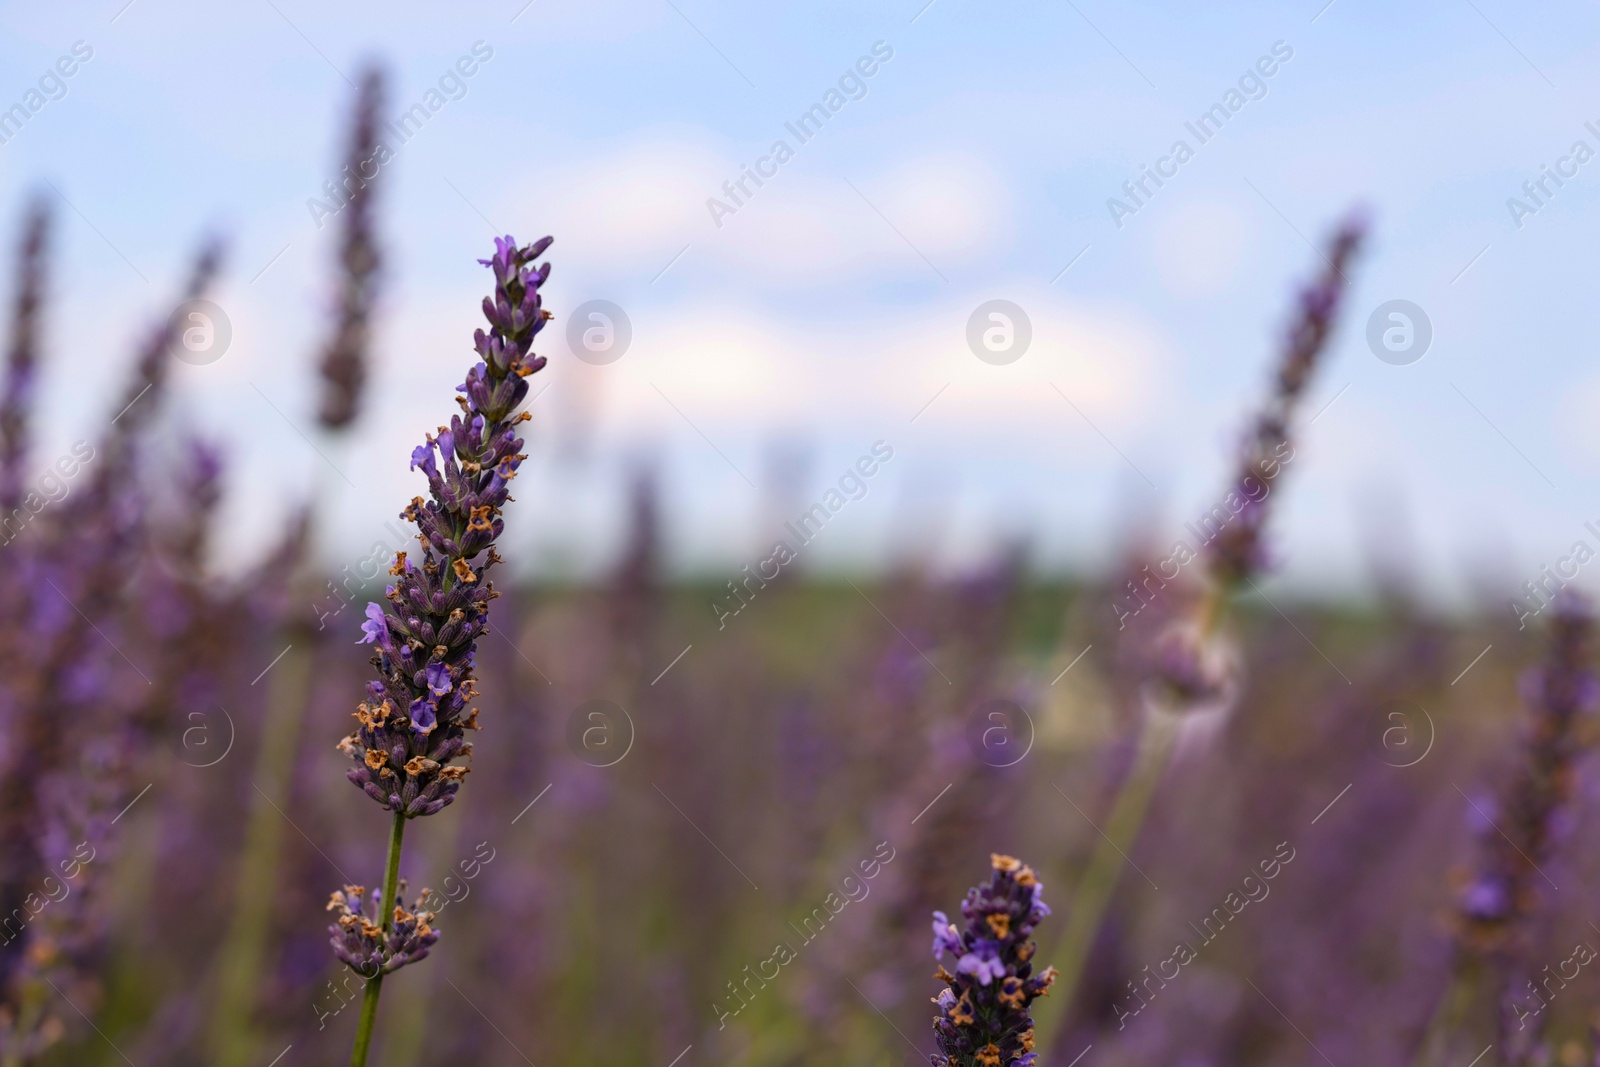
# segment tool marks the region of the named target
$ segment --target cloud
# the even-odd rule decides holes
[[[891,277],[906,274],[931,277],[925,257],[944,275],[958,266],[993,257],[1011,242],[1010,191],[995,173],[975,157],[938,154],[903,163],[886,172],[824,177],[803,171],[797,159],[764,186],[706,242],[704,255],[775,284]]]
[[[1061,422],[1080,422],[1067,400],[1103,428],[1134,431],[1153,426],[1169,403],[1166,385],[1172,345],[1137,312],[1103,301],[1090,304],[1032,283],[1013,281],[951,298],[937,318],[910,312],[884,336],[891,346],[875,375],[881,395],[908,405],[907,418],[944,383],[950,383],[946,409],[935,421],[961,419],[1012,432],[1055,436]],[[980,361],[966,345],[966,323],[972,309],[992,298],[1010,299],[1024,309],[1033,327],[1029,350],[1013,364],[998,367]]]
[[[640,132],[558,170],[541,172],[522,200],[541,217],[560,219],[566,269],[649,281],[688,246],[681,270],[728,274],[781,288],[928,271],[921,254],[946,271],[994,256],[1009,246],[1012,237],[1011,192],[1002,178],[978,157],[955,153],[930,155],[899,163],[890,170],[838,176],[819,174],[817,150],[801,147],[797,156],[759,187],[747,178],[736,202],[723,185],[740,180],[759,146],[730,144],[700,130],[659,128]],[[713,198],[736,209],[715,217],[706,204]]]
[[[559,219],[564,257],[579,268],[620,273],[660,270],[705,224],[704,199],[730,172],[726,153],[713,146],[713,138],[694,132],[669,133],[657,130],[602,148],[564,167],[538,173],[524,194],[525,210],[539,217]]]

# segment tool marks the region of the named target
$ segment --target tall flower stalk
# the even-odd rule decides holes
[[[1160,634],[1150,647],[1143,694],[1149,715],[1144,715],[1132,764],[1115,797],[1105,830],[1079,883],[1062,943],[1056,952],[1063,980],[1057,1011],[1067,1011],[1081,980],[1093,942],[1168,763],[1182,723],[1199,715],[1224,714],[1236,699],[1240,681],[1236,651],[1223,629],[1235,595],[1268,567],[1264,539],[1270,488],[1293,456],[1290,425],[1330,334],[1348,280],[1345,274],[1365,237],[1365,222],[1354,214],[1341,225],[1324,257],[1325,271],[1301,293],[1267,400],[1247,431],[1224,505],[1232,516],[1203,546],[1204,588],[1190,613]]]
[[[1038,946],[1031,938],[1036,925],[1052,912],[1042,901],[1043,887],[1031,869],[1012,857],[996,854],[991,857],[993,872],[987,883],[970,889],[960,908],[966,929],[960,931],[943,912],[933,912],[933,956],[941,961],[947,951],[954,957],[955,973],[940,965],[934,976],[947,985],[933,1000],[940,1010],[932,1021],[939,1052],[929,1058],[933,1067],[1034,1067],[1034,1025],[1029,1008],[1036,998],[1047,996],[1057,974],[1052,966],[1035,975],[1033,961]]]
[[[1543,1004],[1520,985],[1540,908],[1544,869],[1555,856],[1559,826],[1566,817],[1578,780],[1576,764],[1587,748],[1581,722],[1600,708],[1600,683],[1593,668],[1594,616],[1590,603],[1569,589],[1556,596],[1547,630],[1547,651],[1542,665],[1523,676],[1520,690],[1526,713],[1520,759],[1493,812],[1474,811],[1481,825],[1480,866],[1459,892],[1454,913],[1455,950],[1450,982],[1419,1047],[1418,1063],[1434,1062],[1446,1053],[1450,1036],[1460,1027],[1473,997],[1489,982],[1501,1026],[1497,1039],[1511,1064],[1538,1062],[1543,1040]]]
[[[8,517],[22,503],[25,465],[28,448],[27,422],[35,389],[40,311],[45,279],[45,255],[50,219],[45,201],[41,198],[32,204],[27,215],[19,248],[16,288],[6,360],[4,391],[0,396],[0,520]]]
[[[371,68],[364,75],[354,117],[344,172],[348,199],[343,208],[343,226],[340,250],[341,279],[337,328],[322,357],[320,372],[325,384],[319,417],[326,429],[346,428],[357,416],[366,375],[371,315],[376,298],[381,256],[374,234],[372,193],[382,144],[379,139],[380,115],[384,98],[384,75],[380,68]]]
[[[386,592],[387,605],[368,604],[362,642],[374,644],[377,674],[356,714],[359,725],[339,746],[353,761],[346,776],[392,815],[388,855],[377,907],[364,906],[360,886],[334,893],[329,906],[338,916],[330,931],[335,954],[367,980],[351,1060],[352,1067],[366,1064],[384,975],[423,957],[437,935],[430,927],[431,913],[396,907],[404,830],[408,820],[436,813],[452,802],[469,768],[457,760],[471,760],[465,731],[478,729],[474,671],[476,642],[488,629],[488,604],[496,595],[487,577],[500,559],[493,547],[503,530],[502,508],[523,455],[514,427],[531,416],[516,411],[529,392],[526,379],[547,363],[530,349],[548,317],[538,291],[549,275],[549,264],[532,266],[551,243],[549,236],[524,247],[509,236],[496,239],[494,257],[480,262],[494,270],[495,292],[482,303],[490,329],[474,333],[479,360],[458,388],[461,411],[412,452],[411,466],[427,475],[430,497],[416,497],[401,515],[416,526],[421,549],[417,563],[399,552],[389,573],[396,579]]]

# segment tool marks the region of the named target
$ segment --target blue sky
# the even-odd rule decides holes
[[[592,570],[620,539],[621,474],[641,458],[662,466],[671,555],[682,569],[715,573],[765,555],[784,509],[802,511],[879,439],[896,455],[812,549],[814,567],[874,566],[909,552],[955,567],[1021,535],[1051,567],[1100,567],[1113,558],[1134,515],[1150,514],[1163,540],[1219,496],[1237,429],[1263,389],[1294,290],[1321,262],[1313,248],[1352,203],[1368,204],[1377,222],[1331,353],[1314,386],[1273,531],[1288,585],[1339,592],[1361,579],[1373,544],[1404,542],[1417,581],[1448,595],[1485,582],[1500,596],[1566,551],[1600,512],[1600,369],[1591,357],[1600,159],[1589,161],[1518,228],[1506,202],[1600,126],[1600,5],[1562,2],[1537,11],[1497,0],[1420,3],[1173,4],[908,2],[738,5],[700,0],[517,0],[453,5],[113,2],[0,8],[0,108],[16,102],[79,40],[94,54],[0,151],[0,239],[11,248],[23,198],[48,179],[62,196],[40,463],[106,423],[139,330],[166,311],[198,235],[217,228],[232,238],[230,274],[216,296],[235,328],[232,348],[214,365],[176,368],[177,393],[205,432],[225,442],[233,471],[219,562],[240,565],[257,556],[295,495],[326,493],[328,558],[354,562],[415,488],[404,457],[450,410],[489,275],[474,264],[496,230],[553,235],[549,391],[534,403],[533,460],[510,527],[535,571]],[[312,366],[328,316],[334,228],[317,229],[306,203],[337,169],[352,80],[372,57],[390,68],[390,115],[415,104],[478,41],[494,53],[385,169],[379,195],[389,270],[367,414],[349,442],[316,439]],[[1249,102],[1119,229],[1106,204],[1279,43],[1293,52]],[[629,352],[607,367],[575,361],[563,341],[566,312],[596,298],[624,307],[634,330]],[[1033,323],[1029,351],[1004,367],[981,362],[966,346],[967,317],[992,298],[1016,302]],[[1420,362],[1390,366],[1366,347],[1367,316],[1393,298],[1423,307],[1435,336]],[[894,53],[815,137],[800,146],[785,129],[879,44]],[[706,202],[787,136],[795,155],[718,227]],[[774,454],[805,455],[795,486],[773,488]]]

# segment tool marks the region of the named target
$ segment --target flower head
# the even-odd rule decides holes
[[[378,678],[367,686],[367,713],[358,713],[359,728],[339,745],[353,760],[347,776],[377,802],[409,818],[434,814],[452,801],[468,768],[454,762],[471,756],[465,730],[475,728],[475,643],[487,630],[489,602],[496,594],[485,576],[500,559],[493,547],[503,528],[501,513],[522,455],[515,427],[528,416],[515,412],[528,393],[527,377],[542,368],[546,360],[531,353],[532,342],[549,317],[538,294],[550,267],[530,265],[550,243],[549,237],[524,247],[507,237],[496,239],[496,255],[485,263],[495,269],[495,291],[482,304],[491,329],[474,334],[478,359],[457,391],[461,411],[411,452],[412,469],[421,468],[428,481],[429,498],[415,497],[402,516],[416,526],[422,549],[419,561],[397,558],[383,604],[368,605],[361,642],[375,645]]]
[[[1475,816],[1483,854],[1479,869],[1458,893],[1455,922],[1458,944],[1471,952],[1503,951],[1524,943],[1539,903],[1541,869],[1551,860],[1577,784],[1575,765],[1586,749],[1581,720],[1592,716],[1600,705],[1600,686],[1591,665],[1594,622],[1590,603],[1568,589],[1554,599],[1544,663],[1523,676],[1521,690],[1527,714],[1521,762],[1498,803],[1473,804],[1468,815]],[[1488,818],[1479,810],[1486,805],[1495,817]]]
[[[342,890],[333,892],[325,909],[336,914],[335,922],[329,926],[330,941],[338,958],[367,979],[374,978],[426,957],[440,935],[430,926],[435,913],[423,909],[423,902],[431,896],[426,888],[409,912],[397,903],[389,927],[385,931],[380,914],[380,894],[376,887],[368,894],[362,886],[345,886]],[[399,881],[399,893],[403,897],[406,882]]]
[[[958,931],[943,912],[934,913],[934,955],[937,960],[948,950],[958,956],[955,975],[941,967],[935,977],[948,985],[934,1000],[940,1011],[933,1024],[940,1051],[931,1061],[937,1067],[1032,1067],[1033,1023],[1028,1009],[1033,999],[1046,994],[1055,976],[1053,967],[1035,975],[1031,961],[1036,947],[1030,936],[1039,922],[1051,912],[1041,899],[1042,887],[1032,869],[1012,857],[997,854],[992,857],[993,873],[988,882],[970,890],[960,908],[966,929]]]
[[[1262,572],[1270,562],[1263,535],[1270,509],[1267,503],[1274,480],[1294,455],[1289,425],[1333,328],[1338,307],[1348,282],[1344,269],[1351,265],[1365,238],[1368,223],[1359,211],[1346,219],[1337,232],[1324,258],[1327,268],[1317,280],[1301,292],[1297,313],[1288,330],[1270,397],[1245,436],[1234,481],[1222,505],[1231,516],[1205,544],[1211,576],[1222,585],[1239,585]]]
[[[375,303],[381,258],[372,224],[372,185],[391,152],[381,139],[384,79],[381,69],[368,69],[360,86],[341,183],[347,195],[342,207],[343,227],[340,251],[341,282],[339,296],[339,312],[334,334],[323,354],[320,370],[324,385],[319,416],[324,427],[337,430],[348,426],[356,416],[365,379],[371,315]]]

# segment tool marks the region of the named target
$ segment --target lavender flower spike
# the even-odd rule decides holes
[[[1521,696],[1527,709],[1521,762],[1498,804],[1500,817],[1481,833],[1483,855],[1478,873],[1459,891],[1455,921],[1457,943],[1465,952],[1514,954],[1526,950],[1532,920],[1540,904],[1540,867],[1551,862],[1578,780],[1576,766],[1587,745],[1581,721],[1600,708],[1600,681],[1591,667],[1594,636],[1594,610],[1584,597],[1565,589],[1555,599],[1544,662],[1521,679]]]
[[[1031,869],[1010,856],[992,855],[994,872],[988,883],[971,889],[960,907],[967,929],[959,931],[943,912],[934,912],[933,956],[941,960],[947,951],[957,957],[955,975],[941,965],[934,976],[949,985],[934,1000],[940,1011],[933,1024],[940,1053],[929,1058],[935,1067],[1035,1067],[1033,1023],[1029,1009],[1033,1000],[1048,993],[1057,973],[1051,967],[1034,976],[1031,959],[1037,946],[1030,938],[1035,926],[1051,912],[1041,899],[1043,887]]]
[[[6,375],[3,395],[0,399],[0,511],[9,514],[20,504],[23,496],[23,471],[28,443],[27,421],[32,404],[36,373],[39,311],[42,303],[45,249],[50,219],[45,202],[40,198],[29,210],[19,251],[19,269],[9,343],[6,358]]]
[[[1276,371],[1271,394],[1243,442],[1230,498],[1240,501],[1237,516],[1207,545],[1211,578],[1227,588],[1241,584],[1266,570],[1270,562],[1263,541],[1263,529],[1268,516],[1267,491],[1283,466],[1293,458],[1291,421],[1330,336],[1348,280],[1344,270],[1351,265],[1365,238],[1368,224],[1363,213],[1356,211],[1338,229],[1324,258],[1326,270],[1300,293],[1298,312],[1287,331],[1282,360]]]
[[[339,258],[342,269],[337,330],[324,352],[320,368],[324,388],[318,417],[324,427],[335,430],[346,427],[355,419],[365,379],[371,315],[375,301],[381,254],[375,239],[371,187],[390,154],[380,135],[385,79],[381,69],[373,67],[362,78],[341,186],[347,197]]]
[[[1522,986],[1536,967],[1530,955],[1538,943],[1543,874],[1555,858],[1579,783],[1578,767],[1592,741],[1587,723],[1600,707],[1600,681],[1593,668],[1595,617],[1590,601],[1568,588],[1555,597],[1543,663],[1522,676],[1520,689],[1525,715],[1517,764],[1488,813],[1473,800],[1468,807],[1480,837],[1481,857],[1476,871],[1458,890],[1452,921],[1454,940],[1452,974],[1417,1045],[1413,1063],[1439,1063],[1486,983],[1498,994],[1500,1060],[1511,1067],[1556,1060],[1548,1052],[1542,1001],[1531,1013]]]
[[[1156,638],[1150,651],[1145,694],[1152,705],[1178,715],[1230,709],[1238,694],[1241,668],[1233,643],[1218,631],[1234,592],[1271,568],[1264,533],[1275,483],[1295,456],[1292,423],[1314,370],[1327,346],[1348,281],[1346,274],[1366,237],[1368,222],[1359,209],[1343,220],[1323,257],[1326,270],[1301,292],[1266,403],[1255,416],[1243,440],[1229,491],[1207,522],[1222,521],[1204,543],[1207,588],[1191,619],[1181,619]]]
[[[525,378],[543,367],[547,361],[530,353],[531,342],[550,316],[541,306],[539,288],[548,277],[549,265],[529,266],[552,242],[548,237],[522,248],[510,236],[496,239],[496,255],[482,262],[495,270],[496,290],[482,305],[491,330],[475,332],[476,349],[481,359],[458,388],[462,412],[412,453],[412,466],[427,474],[431,499],[415,498],[401,516],[417,525],[423,549],[420,564],[399,553],[390,572],[398,580],[386,590],[387,606],[369,605],[361,643],[375,643],[379,678],[368,685],[368,699],[356,713],[360,728],[339,744],[356,763],[347,776],[377,802],[408,818],[434,814],[451,802],[468,768],[452,762],[471,753],[464,731],[478,728],[475,709],[467,708],[476,692],[473,675],[476,640],[487,630],[488,603],[496,594],[485,578],[490,567],[501,560],[492,547],[504,528],[500,513],[523,455],[513,427],[530,416],[513,414],[529,390]]]
[[[461,411],[412,452],[411,465],[427,474],[431,500],[416,497],[401,516],[416,525],[422,549],[420,565],[398,552],[390,573],[398,579],[386,591],[387,607],[369,604],[360,642],[375,644],[377,675],[355,715],[360,727],[338,744],[355,763],[346,776],[393,814],[381,897],[371,915],[336,894],[330,906],[344,910],[334,930],[334,948],[341,959],[367,978],[350,1065],[364,1067],[368,1059],[384,974],[424,957],[438,936],[429,926],[430,914],[397,907],[398,879],[405,825],[412,818],[436,813],[452,801],[468,768],[452,762],[472,752],[464,731],[476,728],[474,664],[476,641],[487,631],[488,605],[496,594],[485,578],[499,558],[493,545],[503,531],[501,511],[523,455],[514,427],[531,416],[515,413],[529,391],[525,379],[547,363],[531,353],[532,341],[551,315],[543,309],[539,289],[549,276],[549,265],[530,266],[553,242],[549,236],[523,247],[510,235],[495,240],[495,255],[479,262],[494,269],[496,291],[482,303],[491,330],[474,332],[479,359],[458,388]]]

